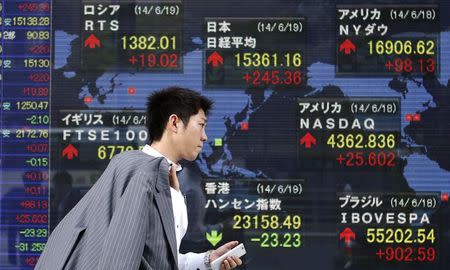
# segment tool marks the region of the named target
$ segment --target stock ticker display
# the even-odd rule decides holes
[[[241,269],[409,269],[450,270],[450,32],[450,1],[359,1],[319,0],[247,1],[53,0],[4,0],[0,2],[1,85],[0,269],[33,269],[52,230],[98,179],[113,156],[125,151],[142,149],[149,137],[145,126],[146,97],[154,91],[175,85],[196,90],[215,101],[207,126],[208,142],[195,162],[184,162],[179,177],[188,208],[189,224],[180,252],[201,252],[215,248],[231,240],[243,241],[247,250]]]

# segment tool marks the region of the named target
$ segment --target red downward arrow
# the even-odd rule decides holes
[[[351,51],[356,52],[356,47],[352,42],[350,39],[346,39],[339,47],[339,52],[344,51],[344,53],[348,55],[349,53],[350,55]]]
[[[219,66],[219,64],[223,64],[223,59],[221,55],[215,51],[208,57],[207,62],[209,64],[213,63],[212,64],[212,66],[215,67]]]
[[[85,40],[84,45],[86,47],[90,46],[88,47],[91,49],[92,49],[96,47],[100,47],[100,40],[93,34],[92,34]]]
[[[347,227],[344,231],[340,233],[340,240],[344,239],[344,241],[347,245],[348,244],[351,242],[351,239],[355,240],[355,234],[351,229]]]
[[[78,157],[78,150],[71,144],[70,144],[63,150],[62,154],[63,158],[65,156],[67,156],[67,159],[72,160],[74,156]]]
[[[316,144],[316,140],[308,131],[300,140],[300,144],[302,145],[305,145],[306,148],[311,148],[312,144]]]

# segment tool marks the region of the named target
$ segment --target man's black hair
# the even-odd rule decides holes
[[[175,114],[182,120],[186,127],[191,116],[197,114],[201,108],[205,113],[207,115],[212,106],[213,102],[209,99],[201,95],[197,92],[189,89],[177,87],[174,86],[155,92],[148,97],[147,104],[147,119],[146,125],[149,132],[149,143],[160,140],[164,131],[170,115]]]

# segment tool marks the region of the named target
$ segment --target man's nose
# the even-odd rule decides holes
[[[208,138],[205,131],[203,131],[202,134],[201,140],[204,142],[205,140],[206,142]]]

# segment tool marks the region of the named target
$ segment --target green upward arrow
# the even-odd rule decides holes
[[[218,234],[219,233],[215,230],[214,230],[210,232],[212,233],[208,233],[207,231],[206,236],[207,240],[214,246],[216,246],[222,239],[222,233]]]

